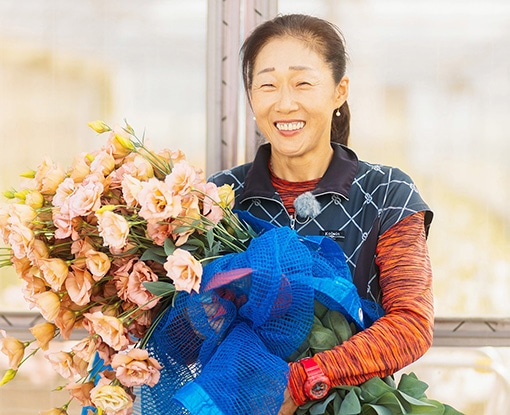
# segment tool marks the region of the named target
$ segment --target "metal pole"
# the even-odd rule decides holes
[[[277,0],[208,0],[207,63],[207,142],[206,171],[208,175],[214,172],[231,167],[245,160],[251,160],[260,141],[257,137],[256,129],[249,107],[244,111],[244,105],[240,105],[240,75],[239,52],[242,40],[257,25],[277,14]],[[238,144],[245,140],[245,157],[241,160],[238,153]],[[245,127],[241,137],[238,127],[241,123]]]

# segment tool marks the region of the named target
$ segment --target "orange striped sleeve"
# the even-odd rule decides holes
[[[315,355],[314,360],[335,385],[357,385],[375,376],[384,377],[392,374],[413,362],[424,354],[432,344],[434,313],[432,287],[432,272],[426,242],[423,211],[404,218],[379,237],[376,252],[376,262],[380,269],[380,284],[382,292],[382,305],[386,314],[371,326],[335,348]],[[306,376],[300,364],[290,363],[289,392],[298,406],[307,401],[302,389]]]

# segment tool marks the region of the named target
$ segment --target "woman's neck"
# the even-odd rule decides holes
[[[287,157],[281,158],[276,155],[272,154],[270,162],[272,171],[275,176],[290,182],[301,182],[313,180],[323,176],[330,164],[333,154],[333,148],[330,147],[330,151],[322,157],[316,157],[310,156],[306,157],[292,158]]]

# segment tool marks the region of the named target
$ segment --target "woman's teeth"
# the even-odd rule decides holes
[[[278,122],[276,125],[277,129],[281,131],[291,131],[298,130],[303,128],[305,124],[304,122],[295,122],[287,123]]]

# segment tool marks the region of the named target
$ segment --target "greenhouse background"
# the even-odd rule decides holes
[[[433,266],[437,321],[435,346],[410,368],[430,384],[428,396],[450,403],[468,415],[499,413],[510,405],[510,300],[510,178],[508,117],[510,107],[510,3],[504,0],[312,0],[222,0],[144,0],[72,0],[0,0],[0,191],[19,183],[19,174],[37,166],[45,155],[66,166],[75,154],[100,147],[102,139],[86,126],[88,122],[99,118],[111,124],[121,124],[124,119],[147,136],[154,148],[182,149],[190,161],[208,173],[250,159],[258,138],[239,86],[238,46],[252,25],[278,13],[305,12],[331,20],[341,28],[348,46],[352,129],[350,144],[362,160],[398,166],[414,178],[422,195],[436,213],[428,242]],[[49,386],[58,387],[60,380],[40,357],[29,361],[14,381],[0,388],[0,415],[27,415],[59,405],[66,393],[50,392]],[[11,270],[0,269],[0,330],[35,319],[23,300],[18,279]],[[0,371],[7,369],[7,361],[1,355]]]

